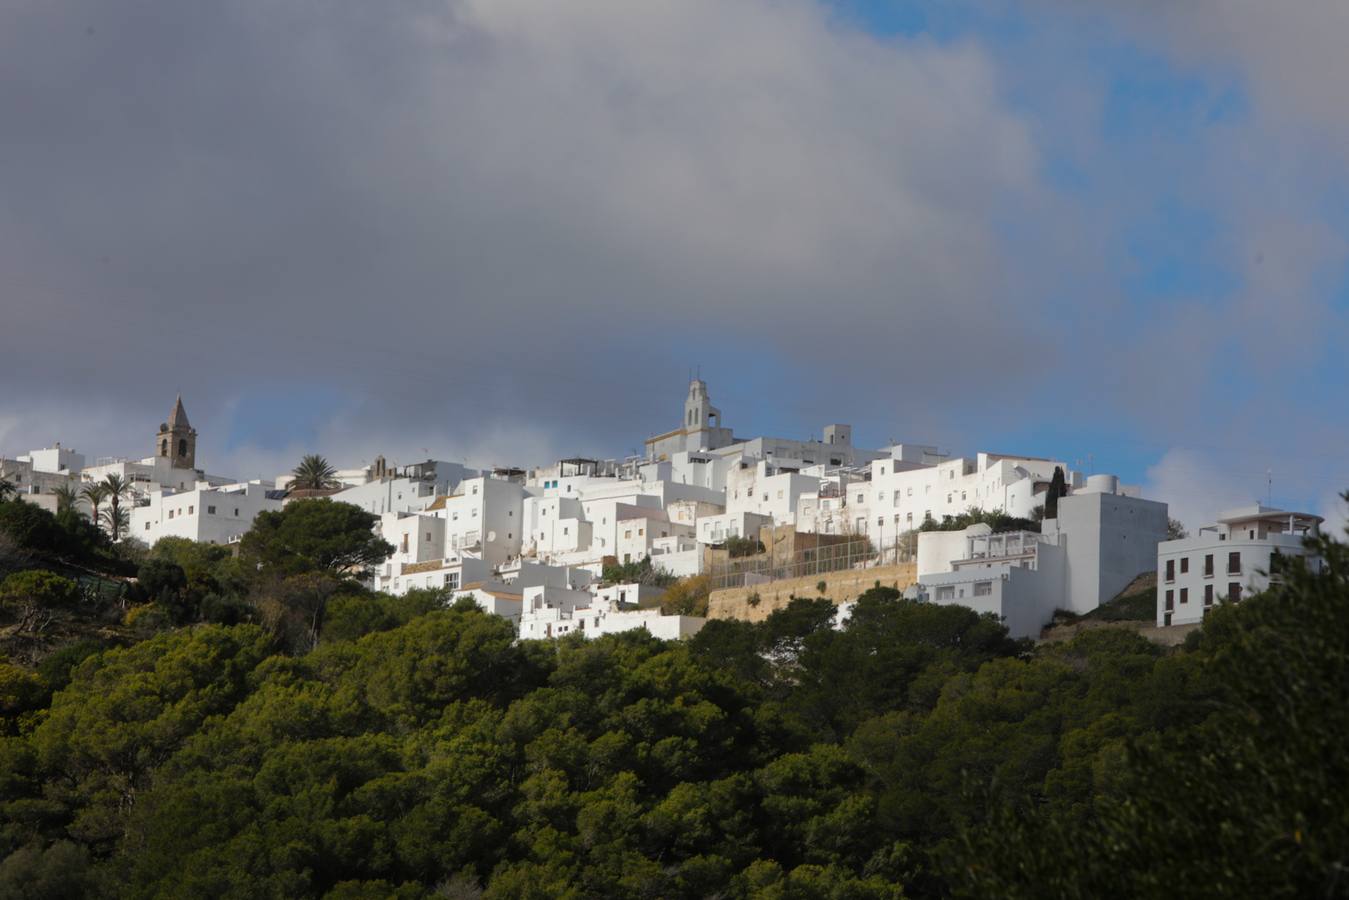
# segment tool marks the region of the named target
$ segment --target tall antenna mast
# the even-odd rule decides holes
[[[1267,468],[1267,504],[1265,505],[1272,507],[1272,468]]]

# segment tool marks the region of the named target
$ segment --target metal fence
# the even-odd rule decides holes
[[[758,585],[781,580],[810,577],[841,571],[900,564],[913,561],[916,553],[916,533],[898,535],[891,543],[879,547],[868,537],[858,536],[842,541],[789,553],[775,553],[770,550],[753,556],[713,561],[709,571],[712,590]]]

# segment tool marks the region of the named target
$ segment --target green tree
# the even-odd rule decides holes
[[[707,575],[696,575],[681,578],[668,587],[661,598],[661,611],[668,615],[704,616],[708,615],[708,607],[711,588],[711,578]]]
[[[0,606],[18,620],[20,630],[27,632],[39,631],[46,627],[59,612],[75,606],[81,599],[80,587],[71,580],[44,570],[29,570],[8,575],[0,585]]]
[[[374,532],[379,517],[353,505],[323,498],[299,500],[289,503],[281,510],[260,513],[240,543],[240,557],[261,574],[289,575],[316,570],[335,575],[361,576],[392,553],[395,548]]]
[[[14,484],[6,477],[0,475],[0,503],[8,502],[14,499],[17,495],[17,490]]]
[[[1168,518],[1167,536],[1167,540],[1179,540],[1187,538],[1189,535],[1183,523],[1179,520],[1175,518]]]
[[[336,471],[323,456],[316,454],[309,454],[302,457],[300,462],[292,471],[293,479],[291,483],[291,489],[321,490],[341,486],[336,477]]]

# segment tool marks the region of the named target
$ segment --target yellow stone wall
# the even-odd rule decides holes
[[[730,588],[713,591],[709,598],[709,618],[738,619],[749,621],[761,621],[774,611],[787,606],[793,596],[826,597],[836,604],[855,599],[878,582],[883,586],[903,590],[916,581],[916,563],[909,562],[867,569],[851,569],[798,578],[775,581],[755,586]],[[757,605],[750,605],[750,597],[757,594],[759,599]],[[825,582],[825,590],[818,589],[819,582]]]

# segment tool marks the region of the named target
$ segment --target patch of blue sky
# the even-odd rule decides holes
[[[292,383],[285,387],[248,388],[236,396],[229,406],[224,445],[226,452],[248,446],[269,450],[285,448],[298,440],[312,440],[326,424],[352,406],[352,397],[340,386],[316,384],[309,385]]]

